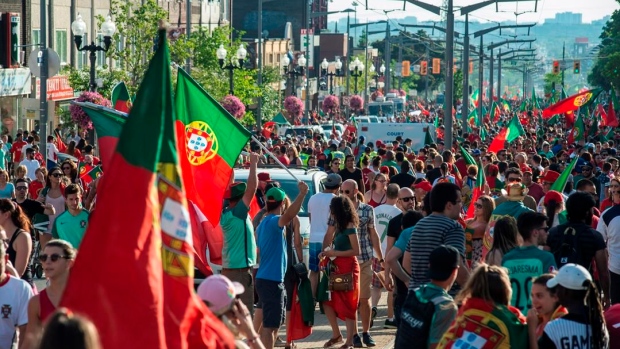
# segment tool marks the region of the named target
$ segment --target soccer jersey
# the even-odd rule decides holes
[[[75,216],[68,211],[68,210],[62,213],[55,219],[52,234],[53,238],[65,240],[71,243],[73,247],[78,248],[84,235],[88,224],[89,212],[83,209]]]
[[[508,269],[513,292],[512,293],[511,305],[517,308],[522,312],[526,312],[531,306],[530,294],[532,283],[532,278],[554,271],[556,267],[554,256],[549,252],[541,250],[536,246],[523,246],[514,248],[505,254],[502,260],[502,266]]]
[[[385,253],[387,246],[387,242],[388,226],[391,219],[400,214],[401,214],[401,210],[394,205],[383,204],[379,206],[374,209],[375,217],[375,223],[376,229],[380,239],[382,251]]]
[[[29,299],[33,296],[32,288],[24,281],[13,276],[9,276],[4,283],[0,284],[0,348],[11,348],[13,339],[16,334],[16,327],[28,324],[28,316],[27,311]]]

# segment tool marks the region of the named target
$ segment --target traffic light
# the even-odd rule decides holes
[[[441,60],[438,58],[433,58],[432,63],[432,74],[440,74],[440,68]]]
[[[470,60],[469,63],[469,74],[473,74],[474,69],[474,65],[473,60]]]
[[[559,61],[555,60],[554,62],[553,60],[553,74],[559,74],[560,72],[560,66]]]
[[[401,74],[403,77],[407,77],[410,76],[410,61],[406,60],[405,60],[403,61],[402,62],[402,69]]]
[[[420,75],[427,75],[428,62],[424,60],[425,61],[420,61]]]
[[[580,74],[580,62],[579,60],[575,60],[573,64],[573,68],[574,74]]]

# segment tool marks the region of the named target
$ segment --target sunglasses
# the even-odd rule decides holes
[[[416,199],[412,196],[411,197],[407,197],[401,198],[399,199],[402,200],[404,202],[414,201],[412,200]]]
[[[334,166],[338,166],[341,164],[339,162],[335,162],[331,164]]]
[[[24,190],[24,191],[28,189],[28,187],[26,186],[18,186],[17,185],[16,190]]]
[[[352,192],[349,190],[340,190],[340,193],[343,194],[343,193],[345,194],[349,194]]]
[[[62,176],[62,174],[60,173],[54,173],[50,175],[53,177],[58,178]]]
[[[62,258],[66,259],[70,259],[70,257],[68,256],[62,256],[58,254],[52,254],[48,256],[47,254],[43,254],[38,257],[41,262],[46,262],[48,258],[49,257],[52,262],[55,262]]]
[[[71,168],[69,167],[63,167],[62,170],[71,170]]]
[[[483,205],[479,203],[475,203],[474,206],[474,207],[479,209],[483,208]]]
[[[520,178],[508,178],[507,181],[510,182],[520,182],[523,180]]]

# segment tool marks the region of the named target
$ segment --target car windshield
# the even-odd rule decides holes
[[[307,136],[307,135],[312,133],[312,130],[307,128],[297,128],[295,129],[287,129],[285,132],[285,137],[286,135],[297,136]]]

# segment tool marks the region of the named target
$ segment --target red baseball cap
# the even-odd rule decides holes
[[[432,190],[432,186],[430,182],[426,181],[422,181],[417,184],[414,185],[414,188],[417,189],[421,189],[427,192],[429,192]]]

